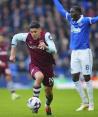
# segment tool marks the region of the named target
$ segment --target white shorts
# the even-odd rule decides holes
[[[79,72],[83,74],[84,75],[91,75],[92,74],[92,70],[93,60],[92,53],[91,49],[85,49],[81,50],[72,50],[71,57],[71,72],[72,74],[76,73],[80,73]]]

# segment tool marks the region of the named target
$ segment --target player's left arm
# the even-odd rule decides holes
[[[98,22],[98,16],[94,17],[88,17],[87,19],[88,23],[93,24],[97,22]]]
[[[45,40],[48,45],[46,49],[47,52],[55,54],[57,53],[57,50],[55,44],[53,40],[53,38],[49,32],[48,31],[45,35]]]

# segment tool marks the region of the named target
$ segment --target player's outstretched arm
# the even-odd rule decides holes
[[[83,21],[85,23],[90,24],[94,24],[98,22],[98,16],[94,17],[85,17]]]
[[[98,16],[90,18],[90,24],[94,24],[94,23],[98,22]]]
[[[52,0],[54,1],[54,5],[55,5],[59,13],[67,19],[67,18],[69,14],[64,8],[59,1],[60,0]]]
[[[24,41],[25,43],[28,33],[19,33],[15,35],[14,34],[11,44],[12,45],[11,48],[10,56],[9,60],[13,62],[15,62],[16,52],[16,48],[18,41]]]

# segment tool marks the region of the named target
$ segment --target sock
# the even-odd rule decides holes
[[[93,93],[93,89],[92,82],[91,80],[87,82],[86,81],[86,85],[88,97],[89,101],[89,105],[94,105]]]
[[[39,97],[41,86],[37,87],[39,86],[34,86],[33,89],[33,97]]]
[[[82,100],[83,105],[84,104],[87,104],[88,103],[88,99],[87,98],[84,90],[82,86],[81,85],[80,81],[76,81],[78,82],[74,82],[76,89],[80,96]]]
[[[53,95],[52,94],[47,96],[46,97],[46,105],[50,106],[51,103],[53,99]]]
[[[15,90],[14,85],[12,81],[8,81],[7,86],[7,87],[11,93],[15,93]]]

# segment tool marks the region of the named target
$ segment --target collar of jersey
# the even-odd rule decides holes
[[[78,23],[82,21],[80,20],[82,20],[84,16],[82,14],[81,16],[77,22]]]

